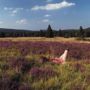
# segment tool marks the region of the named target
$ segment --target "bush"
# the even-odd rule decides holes
[[[49,61],[49,59],[43,56],[41,57],[40,58],[39,62],[42,63],[50,62]]]
[[[20,85],[18,90],[34,90],[29,86],[31,85],[26,84],[28,83],[24,83]]]
[[[53,77],[57,75],[57,73],[50,68],[43,68],[33,67],[30,71],[30,73],[32,77],[32,78],[37,80],[38,78],[38,80],[41,79],[47,79]]]
[[[26,72],[33,66],[34,62],[32,60],[31,62],[24,58],[11,58],[9,61],[9,63],[10,67],[14,68],[17,72],[25,73]]]

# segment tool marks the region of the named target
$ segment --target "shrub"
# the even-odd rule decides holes
[[[58,74],[50,68],[43,68],[33,67],[30,71],[30,73],[32,77],[32,78],[37,80],[38,78],[38,80],[41,79],[47,79],[55,76],[56,75]]]
[[[73,67],[76,72],[80,71],[81,72],[85,72],[86,69],[85,66],[79,63],[75,63],[73,66]]]
[[[43,56],[41,56],[39,62],[41,63],[45,63],[49,61],[49,59]]]
[[[25,83],[24,83],[20,85],[18,89],[19,90],[33,90],[30,86],[29,84]]]
[[[16,72],[25,73],[29,71],[32,67],[36,66],[40,66],[41,65],[38,61],[37,63],[37,60],[28,60],[25,58],[11,58],[8,60],[9,66],[10,67],[14,68]]]
[[[0,79],[0,89],[3,90],[18,90],[19,85],[20,81],[20,75],[21,74],[17,73],[15,74],[12,76],[11,76],[7,74],[3,74],[3,75]]]

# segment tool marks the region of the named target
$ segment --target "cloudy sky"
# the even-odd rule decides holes
[[[84,28],[89,27],[90,27],[90,0],[0,0],[0,28],[9,28],[28,29],[33,30],[46,29],[48,24],[51,24],[54,29],[60,29],[78,28],[82,25]]]

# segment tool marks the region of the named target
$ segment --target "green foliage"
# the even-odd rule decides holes
[[[79,38],[83,40],[85,37],[85,31],[84,31],[82,26],[80,26],[79,34]]]
[[[54,36],[53,31],[50,25],[49,24],[47,31],[47,35],[45,35],[49,38],[53,38]]]
[[[62,37],[62,32],[61,28],[58,32],[58,36],[61,37]]]
[[[57,31],[58,30],[53,30],[53,31],[52,33],[52,29],[50,25],[48,27],[49,31],[47,30],[41,30],[37,31],[36,29],[36,31],[30,30],[32,31],[28,30],[24,30],[12,29],[8,29],[0,28],[0,37],[46,37],[44,36],[51,37],[57,36],[68,37],[81,37],[82,36],[83,38],[83,32],[84,30],[84,34],[86,37],[90,37],[90,28],[83,29],[81,25],[80,29],[68,29],[62,30],[62,33],[61,30]]]

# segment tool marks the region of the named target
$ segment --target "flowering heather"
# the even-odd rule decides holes
[[[28,59],[22,58],[18,57],[20,58],[10,58],[8,61],[9,67],[10,67],[14,68],[16,72],[23,72],[21,73],[27,72],[30,68],[34,66],[34,64],[35,64],[33,60],[31,61],[26,60]]]
[[[50,68],[43,68],[33,67],[30,71],[30,73],[32,77],[32,78],[36,79],[46,79],[54,76],[57,75],[55,71],[54,71]],[[39,78],[37,78],[37,77],[38,77]]]
[[[7,74],[3,74],[3,75],[0,79],[0,90],[18,90],[20,78],[20,74],[18,73],[16,73],[12,76],[11,76]]]
[[[84,72],[85,72],[85,66],[79,63],[75,63],[72,67],[74,68],[77,73],[77,71]]]
[[[73,43],[67,42],[43,42],[21,41],[20,42],[16,41],[0,41],[0,90],[90,90],[90,44],[88,43],[79,43],[71,42]],[[69,48],[68,59],[65,65],[59,65],[51,63],[48,62],[49,57],[53,57],[57,56],[57,57],[61,55],[64,51],[64,50],[68,48]],[[68,61],[69,60],[71,61]]]
[[[19,54],[15,56],[25,56],[32,54],[34,55],[38,54],[36,55],[40,54],[44,54],[47,55],[45,54],[53,55],[57,55],[57,56],[61,55],[66,48],[69,48],[70,50],[68,56],[69,58],[80,59],[90,59],[90,51],[89,53],[90,49],[90,44],[86,43],[77,43],[71,42],[73,43],[67,42],[38,42],[24,41],[18,42],[4,41],[0,41],[0,55],[1,57],[1,52],[3,52],[3,54],[5,53],[1,50],[4,50],[1,48],[5,48],[4,51],[6,48],[6,52],[8,48],[9,49],[8,54],[11,49],[12,52],[12,47],[14,49],[16,49],[16,51],[15,50],[13,51],[14,53],[12,56],[14,57],[15,55],[15,52],[17,52]]]
[[[34,90],[30,87],[31,86],[26,83],[22,84],[21,84],[18,89],[19,90]]]
[[[49,59],[43,56],[41,56],[39,61],[40,63],[44,63],[49,62]]]

